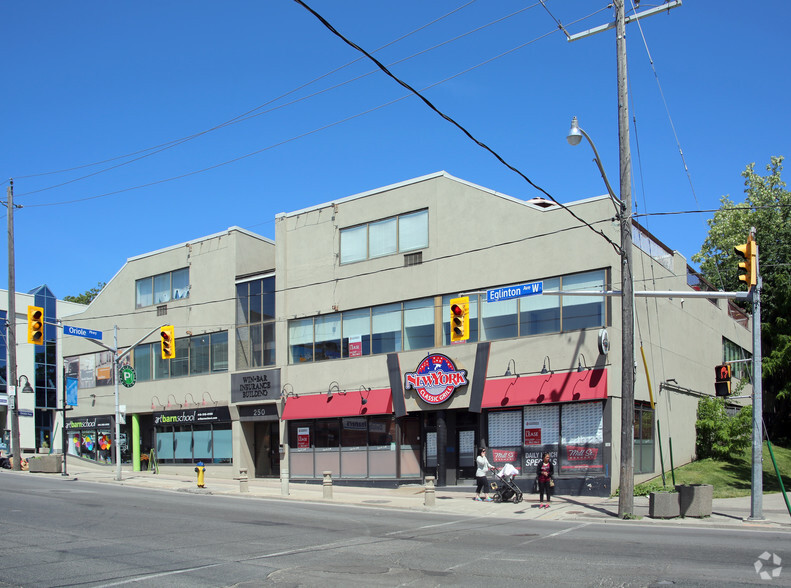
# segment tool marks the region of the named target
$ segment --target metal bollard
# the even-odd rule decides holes
[[[426,476],[425,479],[424,506],[435,506],[435,488],[434,484],[435,478],[434,476]]]
[[[323,499],[332,499],[333,497],[332,479],[331,477],[332,471],[323,471]]]
[[[248,468],[240,468],[239,472],[240,472],[239,476],[240,488],[240,493],[245,493],[249,492],[248,477]]]

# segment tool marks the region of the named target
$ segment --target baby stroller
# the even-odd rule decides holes
[[[502,502],[513,501],[516,505],[523,500],[523,493],[513,480],[518,475],[518,471],[511,463],[506,463],[500,471],[495,473],[495,476],[500,482],[499,486],[496,481],[492,483],[493,497],[494,502]]]

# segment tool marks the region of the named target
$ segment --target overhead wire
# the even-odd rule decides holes
[[[412,96],[412,94],[406,94],[400,97],[358,113],[313,129],[246,154],[209,166],[178,175],[91,196],[49,203],[27,204],[26,207],[44,207],[64,205],[93,200],[166,183],[213,170],[248,158],[333,127],[376,111],[401,101]],[[433,88],[490,63],[540,40],[556,32],[552,30],[454,74],[422,88],[421,92]],[[597,13],[595,12],[575,22],[589,18]],[[560,206],[566,207],[547,194],[550,198]]]
[[[383,64],[364,49],[343,35],[336,29],[322,16],[309,6],[302,0],[294,0],[314,16],[331,32],[352,48],[362,53],[373,62],[389,77],[418,97],[424,104],[441,117],[456,127],[472,141],[495,157],[501,163],[521,177],[530,185],[566,211],[579,222],[600,236],[614,248],[620,255],[621,247],[611,239],[602,231],[598,230],[577,215],[570,209],[558,201],[547,191],[533,182],[527,175],[509,163],[497,152],[471,134],[471,132],[451,117],[440,110],[420,92],[394,74]]]
[[[303,84],[233,118],[204,130],[187,136],[128,154],[66,169],[27,175],[16,175],[17,179],[31,178],[73,171],[130,157],[134,159],[86,175],[53,185],[19,194],[16,197],[27,196],[74,183],[129,164],[162,152],[212,132],[314,97],[370,75],[379,70],[374,70],[346,81],[270,109],[263,112],[258,111],[291,95],[364,59],[364,57],[359,57],[344,64]],[[533,4],[431,47],[394,62],[399,63],[405,61],[479,31],[516,15],[538,5]],[[377,48],[373,52],[378,52],[401,41],[465,8],[478,0],[471,0],[465,4]]]

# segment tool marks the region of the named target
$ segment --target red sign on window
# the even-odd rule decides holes
[[[524,431],[524,445],[541,445],[541,428],[526,428]]]
[[[300,449],[305,449],[310,448],[310,429],[306,427],[304,428],[300,427],[297,431],[297,447]]]
[[[354,336],[349,338],[349,357],[362,357],[362,336]]]

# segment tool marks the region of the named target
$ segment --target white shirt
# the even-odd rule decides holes
[[[485,477],[489,469],[493,468],[485,456],[479,455],[476,459],[477,468],[476,473],[476,477]]]

